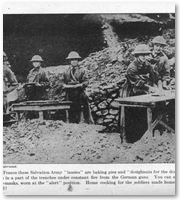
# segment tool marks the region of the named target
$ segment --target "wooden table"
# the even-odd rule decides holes
[[[168,91],[162,96],[150,94],[146,95],[134,96],[122,98],[114,99],[118,102],[119,102],[120,107],[119,108],[119,112],[121,109],[119,120],[120,127],[120,131],[121,143],[126,138],[125,131],[125,107],[143,107],[147,108],[147,120],[148,128],[144,135],[147,135],[148,133],[148,138],[152,138],[153,132],[153,130],[158,123],[160,124],[172,132],[174,132],[175,131],[164,122],[162,120],[163,116],[166,114],[166,110],[164,105],[164,109],[162,109],[157,118],[153,121],[152,114],[152,109],[154,108],[161,103],[164,103],[166,106],[166,103],[171,101],[174,100],[175,100],[175,91]]]
[[[19,103],[13,104],[12,105],[12,110],[16,112],[27,111],[38,111],[39,113],[39,119],[42,120],[43,120],[43,111],[54,110],[65,110],[66,112],[66,122],[69,122],[69,111],[71,103],[70,101],[54,101],[46,100],[44,101],[27,101]]]

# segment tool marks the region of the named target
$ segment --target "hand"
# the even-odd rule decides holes
[[[160,91],[160,89],[156,87],[149,87],[149,93],[157,93],[157,95]]]
[[[62,87],[63,89],[67,88],[67,85],[65,84],[64,83]]]
[[[82,84],[77,84],[76,83],[75,88],[80,88],[84,85]]]
[[[164,86],[163,85],[163,89],[168,90],[170,90],[170,86],[166,86],[168,85]]]
[[[39,87],[42,86],[41,84],[37,82],[36,84],[35,82],[35,86]]]
[[[165,83],[167,82],[163,82],[162,87],[163,89],[168,90],[171,88]]]
[[[163,96],[164,95],[164,91],[163,88],[159,88],[159,93],[158,91],[159,96]]]

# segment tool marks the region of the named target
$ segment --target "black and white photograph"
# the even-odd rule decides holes
[[[122,13],[110,13],[51,13],[3,14],[3,165],[14,164],[126,164],[175,164],[175,145],[176,141],[175,128],[175,12],[157,13]]]

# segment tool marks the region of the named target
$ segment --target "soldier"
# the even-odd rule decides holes
[[[41,66],[41,62],[42,64],[43,60],[40,55],[34,55],[30,61],[32,63],[33,67],[33,68],[29,73],[27,77],[27,83],[25,87],[28,100],[42,100],[47,99],[47,89],[49,86],[49,80],[46,73],[42,67]]]
[[[156,36],[152,41],[153,45],[152,56],[150,60],[150,62],[152,65],[154,69],[155,77],[155,82],[161,90],[164,89],[168,89],[167,85],[170,80],[170,68],[167,56],[163,53],[163,49],[166,44],[166,43],[165,39],[161,36]]]
[[[66,100],[72,101],[72,103],[70,111],[70,122],[77,123],[79,123],[82,119],[82,115],[81,115],[83,112],[84,122],[87,123],[93,123],[93,119],[92,118],[90,109],[87,95],[85,93],[85,88],[87,87],[88,83],[88,79],[87,77],[84,69],[80,68],[79,63],[79,61],[81,58],[77,52],[73,51],[72,52],[71,51],[66,59],[70,62],[69,63],[70,65],[68,69],[64,74],[63,76],[63,80],[64,84],[63,87],[66,91]],[[70,85],[74,87],[69,88]]]
[[[7,113],[8,111],[8,104],[7,95],[15,89],[17,88],[18,84],[17,80],[14,74],[7,64],[8,58],[5,52],[3,52],[3,113]]]
[[[171,88],[167,85],[170,81],[170,73],[171,67],[170,69],[169,61],[167,57],[163,52],[163,48],[167,45],[165,39],[164,40],[163,36],[156,36],[152,41],[153,44],[152,57],[150,61],[150,62],[153,66],[155,75],[155,82],[158,86],[160,90],[160,92],[163,92],[164,89],[167,90]],[[166,105],[167,111],[168,109],[167,116],[168,120],[167,120],[169,125],[174,129],[175,129],[175,101],[176,100],[172,101]],[[170,121],[171,118],[171,123]]]
[[[158,90],[155,84],[155,79],[153,69],[152,67],[147,61],[151,53],[148,46],[144,44],[139,44],[135,49],[133,53],[135,55],[135,59],[129,66],[127,70],[127,82],[129,86],[129,94],[128,96],[142,95],[143,94],[158,92]]]
[[[121,97],[134,96],[146,94],[151,93],[158,93],[158,89],[156,85],[155,84],[155,79],[153,69],[151,65],[147,62],[151,53],[148,46],[144,44],[139,44],[135,49],[133,53],[135,55],[135,59],[128,67],[126,75],[127,79],[127,81],[124,87],[124,91],[122,92]],[[133,142],[138,140],[139,139],[140,139],[147,129],[147,112],[146,108],[127,107],[125,110],[126,138],[129,142]],[[122,128],[119,125],[118,129]]]

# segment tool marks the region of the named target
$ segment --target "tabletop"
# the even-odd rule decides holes
[[[56,105],[64,105],[68,104],[68,105],[72,103],[71,101],[66,101],[50,100],[43,100],[39,101],[26,101],[18,103],[14,103],[13,105],[14,107],[17,106],[41,106]]]
[[[116,101],[120,103],[120,105],[128,104],[129,105],[142,105],[147,106],[154,105],[159,102],[164,102],[169,101],[175,99],[175,91],[165,91],[163,95],[155,94],[151,94],[135,96],[127,97],[123,98],[119,98],[115,99]]]

